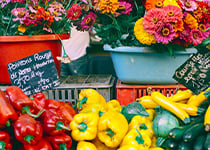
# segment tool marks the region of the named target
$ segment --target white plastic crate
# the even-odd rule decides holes
[[[113,97],[113,87],[115,78],[110,75],[76,75],[78,76],[73,76],[61,77],[61,82],[60,86],[50,90],[44,92],[46,97],[46,98],[59,100],[60,101],[68,101],[72,103],[73,104],[75,104],[76,100],[78,100],[78,97],[81,90],[84,89],[90,88],[94,89],[100,93],[106,100],[107,102],[111,100]]]

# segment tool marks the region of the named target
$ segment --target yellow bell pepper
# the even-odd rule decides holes
[[[91,142],[96,146],[97,150],[114,150],[117,148],[112,148],[108,147],[97,138],[99,137],[97,137]]]
[[[95,138],[96,138],[97,132],[97,128],[99,117],[100,116],[96,113],[89,112],[91,113],[79,113],[74,116],[73,119],[70,124],[71,133],[72,137],[75,141],[92,140]]]
[[[105,112],[99,119],[98,128],[98,134],[97,134],[100,141],[104,143],[105,145],[109,147],[114,148],[118,146],[120,146],[119,145],[126,134],[128,130],[128,124],[127,120],[121,113],[113,111],[107,111],[109,112]]]
[[[152,138],[151,139],[151,143],[152,141],[151,146],[152,147],[157,147],[156,143],[157,141],[157,136],[155,135],[154,134]]]
[[[136,128],[137,129],[133,129],[128,132],[124,138],[121,144],[120,145],[121,147],[127,145],[134,145],[140,149],[138,150],[147,149],[151,146],[151,138],[145,133],[141,132],[141,130],[140,130]]]
[[[92,112],[99,113],[99,110],[101,112],[105,112],[106,111],[104,107],[99,104],[95,103],[93,104],[87,105],[85,108],[80,111],[80,113],[87,113]]]
[[[149,150],[165,150],[163,148],[159,147],[153,147],[149,148]]]
[[[137,146],[133,145],[126,145],[122,147],[121,147],[118,149],[116,150],[139,150],[139,148]],[[141,149],[144,150],[146,149]],[[146,150],[148,150],[147,148]]]
[[[82,89],[79,94],[79,100],[77,104],[77,108],[80,110],[87,106],[88,105],[96,103],[101,105],[101,106],[105,108],[106,106],[106,101],[103,96],[99,94],[96,90],[92,89]]]
[[[77,150],[97,150],[96,146],[92,143],[91,142],[81,141],[79,142],[78,142],[77,146]]]
[[[149,121],[151,120],[147,117],[142,116],[138,115],[137,115],[135,116],[134,116],[129,124],[128,129],[129,131],[133,129],[137,128],[139,129],[145,125],[146,126],[145,133],[146,131],[149,136],[150,137],[152,137],[154,133],[153,130],[152,125],[152,121]]]
[[[111,111],[109,110],[114,111],[120,112],[122,108],[119,102],[120,101],[118,101],[114,99],[112,101],[111,99],[108,103],[107,101],[106,107],[106,111]]]
[[[147,118],[151,121],[153,121],[154,117],[155,119],[156,113],[155,109],[146,109],[147,113],[148,111],[149,116]]]

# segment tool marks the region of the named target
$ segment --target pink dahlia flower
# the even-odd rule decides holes
[[[92,28],[93,24],[95,23],[96,15],[92,12],[89,13],[89,14],[84,17],[81,23],[82,30],[87,30],[91,28]]]
[[[197,45],[202,43],[203,38],[202,33],[201,31],[197,29],[193,29],[192,31],[191,29],[190,36],[190,42],[194,43],[193,44],[193,45]]]
[[[168,44],[170,42],[168,41],[172,41],[173,40],[176,33],[175,32],[173,29],[173,26],[171,24],[167,23],[166,23],[160,28],[159,28],[155,35],[155,37],[158,43]]]
[[[11,10],[11,13],[18,18],[14,18],[11,20],[16,21],[20,21],[21,24],[23,24],[25,19],[29,16],[29,13],[27,9],[25,11],[25,8],[15,8]]]
[[[180,0],[182,4],[182,8],[187,11],[191,11],[191,12],[197,9],[197,5],[195,1],[191,0]]]
[[[198,27],[198,28],[202,33],[203,38],[205,39],[209,37],[210,33],[210,29],[208,30],[206,29],[210,28],[210,24],[208,23],[204,24],[200,24]]]
[[[157,8],[153,9],[150,9],[145,15],[143,21],[143,26],[146,32],[151,33],[149,34],[155,35],[156,32],[159,28],[160,27],[166,22],[166,13],[163,9]]]
[[[178,22],[178,21],[183,19],[183,15],[182,11],[179,7],[172,5],[167,5],[162,8],[165,10],[167,17],[167,22]]]

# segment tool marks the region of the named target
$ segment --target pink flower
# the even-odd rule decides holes
[[[85,16],[81,22],[81,26],[82,30],[87,30],[91,28],[92,28],[93,24],[95,23],[96,15],[92,12],[89,13],[89,14]]]
[[[164,9],[167,16],[167,21],[170,22],[177,22],[183,19],[183,15],[182,11],[179,7],[172,5],[167,5],[162,8]]]
[[[202,43],[203,37],[201,31],[197,29],[193,29],[190,33],[190,42],[193,42],[193,45],[197,45]]]
[[[38,5],[29,5],[28,7],[31,12],[33,13],[37,13],[38,7]]]
[[[25,10],[25,8],[15,8],[11,10],[11,13],[18,18],[13,18],[13,21],[18,21],[19,20],[21,24],[23,24],[25,19],[27,18],[29,14],[28,10]]]
[[[130,13],[131,10],[132,12],[132,8],[131,4],[125,1],[119,1],[119,7],[116,13],[119,13],[119,16],[121,14],[125,14],[129,15]]]
[[[163,9],[157,8],[153,9],[150,9],[146,14],[144,17],[143,22],[143,26],[146,32],[150,33],[150,34],[154,35],[159,28],[160,27],[166,22],[166,13]]]
[[[1,7],[3,8],[9,3],[10,3],[11,0],[0,0]]]
[[[27,17],[26,18],[24,21],[24,24],[28,26],[30,26],[32,24],[36,26],[37,24],[37,18],[34,13],[32,13]]]
[[[156,39],[158,43],[168,44],[170,42],[168,41],[172,41],[173,40],[176,33],[175,32],[173,29],[173,26],[171,24],[167,23],[165,23],[162,27],[158,29],[155,35],[155,39]]]
[[[44,30],[50,33],[53,33],[52,29],[48,27],[45,27],[44,25],[43,30]]]
[[[197,9],[197,6],[195,1],[191,0],[180,0],[182,4],[182,8],[187,11],[191,11],[191,12]]]
[[[23,0],[13,0],[10,2],[14,3],[19,2],[19,3],[23,3],[25,1]]]
[[[179,33],[180,39],[182,39],[186,41],[187,42],[191,41],[190,40],[190,33],[191,29],[185,24],[184,25],[184,30],[183,31]]]
[[[56,21],[62,20],[62,17],[61,17],[63,13],[65,16],[66,13],[64,8],[63,5],[57,2],[52,2],[54,3],[50,4],[48,10],[53,17]]]
[[[207,30],[210,26],[210,24],[208,23],[204,24],[199,24],[198,28],[202,33],[203,38],[205,39],[209,37],[210,33],[210,29],[208,30]]]

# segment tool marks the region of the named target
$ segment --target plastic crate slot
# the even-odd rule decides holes
[[[116,86],[117,99],[120,103],[120,104],[125,106],[130,103],[133,102],[135,102],[137,98],[141,98],[142,96],[151,95],[148,91],[148,87],[149,89],[150,87],[152,92],[156,91],[161,93],[167,97],[169,97],[175,94],[176,93],[177,85],[134,85],[124,84],[119,80],[118,79]],[[179,90],[186,90],[187,88],[182,85],[179,85]]]

